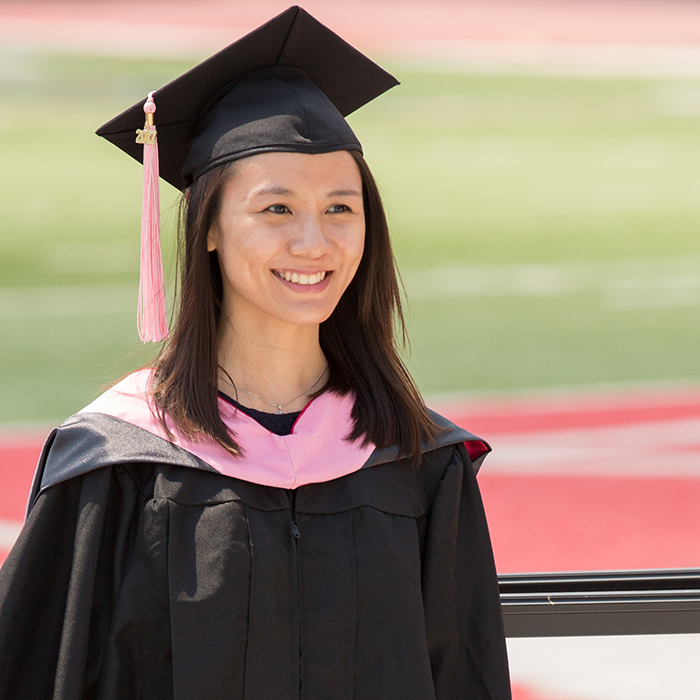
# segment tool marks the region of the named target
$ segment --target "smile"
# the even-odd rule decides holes
[[[325,279],[326,275],[326,271],[321,271],[313,274],[309,274],[279,270],[272,270],[273,274],[286,281],[302,285],[316,285]]]

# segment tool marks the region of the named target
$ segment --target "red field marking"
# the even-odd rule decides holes
[[[24,519],[26,503],[35,469],[43,442],[43,436],[39,438],[29,438],[18,440],[0,440],[0,518],[20,521]]]
[[[497,567],[500,573],[512,572],[700,567],[700,479],[671,478],[599,477],[484,474],[479,478],[490,527]]]
[[[9,543],[3,525],[19,525],[24,519],[27,500],[35,468],[43,442],[43,437],[28,437],[11,440],[4,438],[0,439],[0,565],[4,562],[9,552]]]

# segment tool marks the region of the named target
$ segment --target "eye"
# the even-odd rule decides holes
[[[338,213],[353,212],[348,205],[342,204],[335,204],[330,206],[327,212],[333,214]]]
[[[265,210],[275,214],[282,214],[291,213],[287,205],[281,204],[273,204]]]

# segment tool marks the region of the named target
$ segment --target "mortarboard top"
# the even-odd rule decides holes
[[[216,165],[264,151],[289,151],[313,153],[362,148],[344,117],[397,84],[397,80],[299,7],[294,6],[203,62],[154,93],[161,177],[178,189],[185,189],[197,177]],[[135,142],[135,131],[143,125],[145,104],[141,101],[99,128],[96,132],[142,163],[143,147]]]

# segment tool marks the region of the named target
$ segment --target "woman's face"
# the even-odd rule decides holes
[[[300,325],[318,324],[328,318],[355,274],[363,254],[365,230],[361,177],[356,163],[347,151],[339,151],[326,154],[309,154],[274,152],[244,158],[235,165],[233,177],[224,185],[219,219],[208,234],[208,251],[217,251],[224,287],[224,313],[236,323],[276,321]]]

